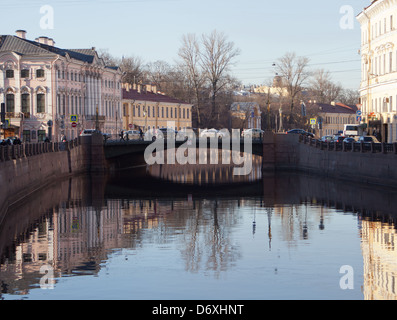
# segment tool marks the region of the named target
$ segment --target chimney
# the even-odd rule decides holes
[[[55,45],[55,41],[51,38],[48,38],[48,45],[53,46]]]
[[[22,39],[26,39],[26,33],[28,33],[24,30],[16,30],[16,36],[22,38]]]
[[[35,41],[40,43],[42,44],[46,44],[47,46],[48,42],[48,37],[43,36],[39,36],[41,37],[35,39]]]

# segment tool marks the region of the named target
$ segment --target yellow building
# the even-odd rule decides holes
[[[128,84],[123,84],[122,98],[123,112],[123,130],[137,129],[140,128],[144,131],[151,129],[167,128],[172,128],[176,130],[184,130],[192,127],[192,105],[177,99],[165,95],[156,91],[156,87],[149,85],[136,85],[132,86]]]
[[[352,124],[359,125],[360,123],[358,119],[356,113],[358,109],[356,105],[345,105],[341,103],[334,103],[329,104],[318,103],[308,104],[307,108],[317,115],[317,121],[316,128],[318,131],[315,136],[320,137],[324,135],[335,135],[339,132],[344,130],[344,124]],[[319,125],[319,118],[323,119],[321,125]]]

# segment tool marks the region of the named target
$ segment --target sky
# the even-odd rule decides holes
[[[106,50],[115,57],[130,56],[140,57],[145,64],[161,60],[173,65],[177,60],[182,36],[191,32],[199,36],[215,30],[224,33],[240,52],[231,69],[231,73],[245,85],[257,85],[269,83],[275,74],[275,69],[272,65],[287,52],[294,52],[298,56],[304,56],[310,59],[309,66],[310,70],[323,69],[329,71],[333,81],[340,84],[347,89],[358,89],[360,84],[360,57],[359,53],[361,37],[360,26],[355,17],[372,1],[368,0],[343,0],[321,1],[315,0],[287,1],[247,0],[243,1],[231,0],[54,0],[30,0],[8,1],[0,0],[0,34],[14,34],[17,29],[27,30],[27,38],[33,40],[41,35],[53,38],[57,47],[70,49],[94,47],[99,50]]]

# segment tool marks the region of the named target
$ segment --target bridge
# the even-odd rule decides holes
[[[264,139],[251,139],[251,150],[249,150],[245,147],[246,143],[244,139],[215,139],[198,138],[191,140],[172,140],[166,139],[156,142],[161,145],[163,150],[166,150],[170,148],[175,149],[182,147],[201,149],[205,148],[209,149],[214,147],[220,150],[234,150],[242,152],[248,152],[248,151],[254,155],[263,156],[263,151]],[[119,157],[130,155],[136,155],[143,154],[147,148],[154,143],[153,141],[141,140],[130,140],[126,141],[112,140],[107,140],[104,146],[106,159],[113,159]]]

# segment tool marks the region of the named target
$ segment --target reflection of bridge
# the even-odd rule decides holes
[[[164,148],[163,150],[167,150],[167,148],[177,148],[181,147],[201,149],[206,148],[206,149],[215,148],[232,151],[233,150],[243,152],[247,152],[248,150],[244,139],[220,139],[214,140],[201,138],[190,140],[168,140],[166,139],[161,141]],[[105,156],[107,160],[130,155],[143,155],[147,147],[153,143],[152,141],[140,140],[118,141],[106,141],[105,148]],[[246,140],[251,142],[252,149],[251,147],[250,153],[260,156],[263,156],[263,147],[264,143],[262,139]],[[160,144],[159,141],[155,142]]]

